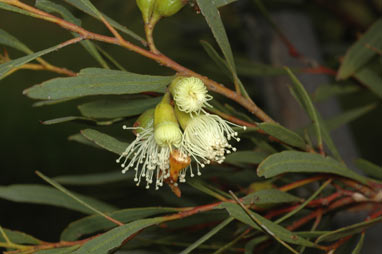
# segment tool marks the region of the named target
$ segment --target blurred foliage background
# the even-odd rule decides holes
[[[0,167],[1,171],[0,184],[5,185],[19,183],[42,183],[33,171],[39,170],[50,176],[103,172],[121,169],[115,162],[116,155],[70,141],[66,138],[89,126],[84,124],[72,122],[49,126],[42,125],[41,121],[67,115],[78,115],[77,101],[45,107],[32,107],[34,102],[23,95],[22,91],[26,88],[56,76],[52,73],[23,70],[0,81],[0,122],[1,152]],[[296,11],[306,14],[311,20],[325,58],[323,64],[334,69],[338,67],[339,59],[363,31],[382,15],[382,1],[378,0],[269,0],[264,1],[270,13],[282,11]],[[191,69],[224,83],[230,83],[228,79],[219,72],[198,41],[205,40],[214,43],[209,29],[201,15],[196,15],[192,8],[185,8],[181,13],[159,23],[155,32],[158,47],[169,56]],[[0,200],[0,224],[4,227],[22,231],[49,241],[56,241],[63,228],[71,221],[79,217],[76,212],[47,206],[24,204]],[[138,188],[129,180],[124,180],[116,184],[93,187],[71,187],[71,189],[94,196],[122,207],[147,206],[162,205],[164,199],[169,204],[187,204],[187,186],[183,200],[175,198],[167,187],[163,188],[160,194],[150,189],[150,196],[143,188]],[[7,30],[35,51],[50,47],[71,38],[70,33],[55,25],[28,17],[0,10],[0,28]],[[256,7],[254,1],[240,0],[239,2],[222,8],[221,12],[235,56],[239,58],[248,58],[248,39],[260,52],[265,42],[260,38],[248,38],[248,32],[243,26],[245,15],[251,15],[259,22],[264,22],[264,18]],[[382,165],[382,159],[378,142],[382,140],[382,109],[381,106],[350,124],[361,157]],[[93,3],[106,14],[143,36],[143,29],[141,17],[134,1],[103,0],[94,0]],[[99,44],[129,71],[145,74],[173,74],[170,70],[162,67],[150,60],[115,46]],[[97,63],[86,53],[80,45],[74,45],[48,55],[44,58],[59,66],[67,66],[76,72],[85,67],[98,67]],[[374,99],[374,95],[366,89],[358,93],[339,97],[343,108],[353,107]],[[110,34],[99,22],[71,7],[74,15],[83,20],[83,26],[90,30],[105,34]],[[262,85],[262,79],[272,82],[272,77],[257,78],[255,83],[249,75],[243,81],[254,84],[251,90],[255,99],[261,106],[265,99],[255,92]],[[121,135],[121,124],[106,129],[117,136]],[[21,56],[18,51],[7,49],[12,59]],[[116,189],[119,195],[112,194],[111,189]],[[267,59],[258,59],[265,64]],[[100,130],[107,127],[95,127]]]

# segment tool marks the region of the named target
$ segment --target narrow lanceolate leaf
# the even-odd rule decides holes
[[[118,118],[102,121],[97,121],[93,119],[85,117],[77,116],[66,116],[68,117],[64,117],[53,119],[43,121],[42,124],[47,125],[51,125],[58,124],[62,123],[76,121],[74,122],[87,123],[93,125],[105,126],[110,125],[111,125],[122,120],[122,118]]]
[[[75,98],[92,95],[108,95],[133,94],[150,91],[163,92],[173,77],[163,76],[156,76],[144,75],[121,71],[96,68],[87,68],[80,71],[78,76],[74,77],[58,78],[52,79],[32,87],[28,89],[24,90],[24,94],[33,99],[52,100]]]
[[[258,125],[259,128],[268,134],[284,143],[304,150],[306,146],[304,139],[296,133],[276,123],[262,123]]]
[[[66,42],[47,49],[31,54],[28,55],[20,58],[9,61],[0,65],[0,80],[3,79],[8,72],[21,66],[29,62],[34,60],[39,57],[57,50],[68,45],[72,44],[81,40],[81,38],[77,38],[76,40],[71,40]]]
[[[12,47],[28,54],[34,53],[28,47],[16,38],[7,32],[1,29],[0,30],[0,44],[7,46]]]
[[[378,61],[373,61],[373,62],[360,68],[354,75],[355,78],[368,88],[375,94],[379,97],[382,98],[382,64]]]
[[[32,244],[37,245],[41,243],[42,243],[42,241],[32,236],[22,232],[6,229],[2,228],[5,234],[12,243],[19,244]],[[1,232],[0,233],[0,242],[6,242],[6,240]]]
[[[41,250],[33,253],[36,254],[67,254],[74,253],[72,252],[76,250],[81,246],[79,245],[73,245],[75,246],[59,248],[43,250]]]
[[[197,240],[192,244],[180,253],[181,254],[188,254],[192,252],[195,249],[221,230],[231,222],[234,220],[232,217],[229,217],[222,222],[220,223],[212,229],[207,233]]]
[[[18,185],[0,186],[0,198],[6,199],[11,201],[27,203],[32,203],[50,205],[61,207],[81,212],[88,214],[93,214],[93,211],[85,207],[63,193],[51,187],[40,185],[25,184],[23,185]],[[112,206],[102,202],[86,196],[79,194],[75,193],[76,196],[92,206],[104,212],[116,210],[116,208]]]
[[[100,232],[115,227],[115,224],[107,220],[103,217],[99,215],[92,215],[73,222],[69,224],[61,234],[61,241],[73,241],[77,240],[83,236],[92,234],[96,232]],[[119,210],[108,214],[111,217],[123,223],[126,223],[151,216],[168,213],[176,212],[176,208],[150,207],[145,208],[135,208]]]
[[[322,242],[325,241],[334,241],[340,239],[349,235],[353,235],[362,232],[367,228],[382,221],[382,217],[378,217],[378,218],[351,225],[351,226],[341,228],[337,230],[333,231],[332,231],[317,238],[316,243]]]
[[[352,75],[369,61],[376,53],[372,48],[381,49],[382,47],[382,18],[378,19],[368,30],[347,52],[341,65],[337,75],[337,79],[346,79]]]
[[[161,98],[157,97],[158,98],[147,98],[133,99],[125,98],[111,99],[99,100],[83,104],[78,107],[82,115],[87,117],[94,118],[115,118],[132,116],[137,115],[142,113],[147,109],[155,107],[156,104],[158,104]]]
[[[286,173],[325,173],[334,174],[353,179],[360,182],[365,183],[367,178],[357,174],[353,171],[347,168],[346,166],[330,157],[324,157],[318,154],[314,154],[310,153],[294,151],[284,151],[279,153],[271,155],[261,163],[258,167],[257,172],[259,176],[263,176],[266,178],[274,177],[274,176]]]
[[[292,89],[297,97],[298,100],[301,105],[307,113],[311,120],[312,120],[316,136],[318,145],[322,146],[323,143],[322,138],[322,132],[319,119],[318,113],[316,109],[313,104],[309,95],[302,84],[297,78],[290,70],[289,68],[285,68],[291,79],[293,83],[294,84]]]
[[[117,154],[121,155],[128,145],[129,144],[120,141],[108,135],[98,131],[91,129],[86,129],[80,132],[83,136],[97,145],[102,148]]]
[[[334,130],[341,126],[350,122],[362,116],[376,108],[377,104],[373,103],[368,105],[359,107],[360,108],[351,109],[343,113],[333,117],[327,120],[325,120],[325,124],[328,130]]]
[[[275,205],[285,203],[291,203],[301,201],[301,199],[300,198],[285,192],[281,191],[277,189],[263,189],[265,190],[260,190],[255,192],[248,195],[243,198],[243,203],[246,204],[254,204],[257,206],[262,206]]]
[[[138,220],[137,220],[127,224],[120,226],[105,233],[100,236],[93,239],[84,244],[81,248],[74,252],[74,254],[90,254],[88,253],[97,254],[104,254],[109,252],[109,251],[118,247],[123,243],[123,241],[133,234],[144,228],[160,223],[166,220],[166,218],[162,217],[155,218]]]
[[[360,238],[355,248],[352,252],[352,254],[361,254],[361,251],[363,246],[365,235],[365,233],[362,233]]]
[[[355,162],[356,167],[361,170],[367,175],[372,177],[375,178],[382,180],[382,167],[379,166],[373,163],[363,159],[356,159]]]
[[[341,157],[331,137],[329,132],[323,122],[322,118],[319,113],[314,106],[311,99],[309,95],[302,84],[292,72],[289,68],[285,67],[285,69],[290,77],[294,85],[292,90],[298,101],[303,108],[305,110],[312,121],[313,126],[319,147],[323,147],[323,139],[335,158],[341,161]]]
[[[331,84],[321,85],[316,89],[312,95],[312,98],[314,102],[319,102],[324,101],[329,98],[335,96],[339,96],[354,93],[360,91],[361,91],[361,87],[353,82],[349,83],[351,82],[343,84],[339,83]]]
[[[235,67],[234,60],[232,52],[226,32],[218,10],[214,4],[214,1],[197,0],[198,5],[210,28],[227,61],[229,67],[232,73],[236,73],[236,69]]]
[[[217,8],[219,8],[229,4],[233,2],[235,2],[238,0],[215,0],[213,1],[212,1],[216,7]]]
[[[112,171],[114,172],[98,173],[93,174],[77,175],[66,175],[55,177],[52,179],[59,183],[65,185],[73,185],[84,186],[99,185],[113,183],[122,181],[126,181],[128,179],[132,178],[132,176],[120,173],[122,172],[120,171]]]
[[[35,14],[34,14],[14,6],[4,3],[0,3],[0,9],[3,9],[7,11],[11,11],[17,13],[28,16],[37,17],[39,16]]]
[[[81,20],[77,18],[69,11],[63,6],[52,2],[48,0],[37,0],[35,4],[37,8],[38,8],[50,13],[56,13],[60,14],[63,18],[63,19],[72,23],[78,26],[81,26]],[[101,66],[105,68],[109,68],[107,64],[92,42],[88,40],[86,40],[81,42],[81,45],[88,51],[91,56],[99,62]],[[79,35],[75,33],[72,33],[74,37],[78,37]]]
[[[280,239],[286,242],[293,244],[310,247],[314,247],[315,245],[314,243],[301,237],[279,225],[278,225],[256,213],[251,212],[254,217],[260,222],[261,222],[262,226],[266,228]],[[225,208],[231,216],[240,221],[258,230],[263,231],[259,227],[243,210],[239,205],[231,203],[223,203],[219,206],[222,208]]]
[[[238,151],[227,156],[225,162],[236,165],[251,164],[257,164],[264,160],[269,154],[261,151]]]
[[[86,0],[65,0],[65,2],[66,2],[81,10],[82,11],[95,18],[100,19],[100,14],[106,19],[109,24],[118,30],[130,36],[135,39],[144,43],[144,39],[135,33],[104,14],[98,11],[90,1]]]
[[[211,44],[210,44],[206,41],[202,41],[204,40],[200,41],[201,44],[208,55],[223,72],[225,74],[229,74],[227,75],[230,79],[232,77],[231,73],[230,68],[225,60],[218,54]]]

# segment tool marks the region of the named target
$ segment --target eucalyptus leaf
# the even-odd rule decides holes
[[[94,118],[112,118],[127,117],[137,115],[142,113],[147,109],[155,107],[156,103],[157,105],[161,99],[159,96],[154,98],[140,98],[136,99],[120,98],[99,100],[83,104],[78,107],[82,115],[87,117]]]
[[[62,241],[74,241],[80,238],[85,235],[92,234],[96,232],[100,232],[115,227],[115,224],[107,220],[103,217],[99,215],[92,215],[72,222],[65,228],[60,237]],[[162,214],[175,212],[178,211],[174,208],[156,207],[148,207],[146,208],[132,208],[115,211],[108,214],[111,217],[123,223],[129,223],[136,220],[145,218],[151,216]]]
[[[273,137],[287,144],[304,150],[306,149],[306,145],[304,139],[296,133],[291,130],[288,129],[279,124],[275,123],[265,123],[265,122],[258,125],[258,128],[262,130]]]
[[[264,206],[281,204],[286,203],[293,203],[301,201],[301,199],[300,198],[288,193],[281,191],[277,189],[263,189],[265,190],[260,190],[253,193],[251,193],[243,198],[243,203],[248,204],[253,204],[257,206]]]
[[[366,183],[366,178],[358,174],[346,167],[346,166],[330,157],[324,157],[318,154],[314,154],[310,153],[294,151],[284,151],[279,153],[271,155],[264,160],[258,167],[257,172],[259,176],[263,176],[266,178],[274,177],[274,176],[286,173],[323,173],[334,174],[353,179],[362,183]]]
[[[87,242],[78,249],[74,254],[90,254],[88,253],[97,254],[104,254],[109,252],[109,251],[118,247],[122,244],[125,239],[144,228],[160,223],[167,219],[163,217],[159,217],[155,218],[138,220],[131,222],[122,226],[117,227],[91,240]]]
[[[166,87],[174,77],[164,76],[154,76],[137,74],[123,71],[111,70],[96,68],[87,68],[82,70],[76,77],[57,78],[49,80],[40,84],[24,90],[24,94],[33,99],[51,100],[66,99],[94,95],[129,94],[133,94],[150,91],[164,92]]]
[[[97,145],[102,148],[117,154],[121,155],[128,145],[129,144],[120,141],[108,135],[98,131],[91,129],[87,129],[80,131],[83,136]]]
[[[33,52],[33,51],[29,49],[26,45],[10,34],[4,30],[0,29],[0,44],[7,46],[12,47],[28,54],[34,53]]]
[[[93,119],[85,117],[77,116],[66,116],[68,117],[64,117],[53,119],[43,121],[42,124],[47,125],[52,125],[57,124],[74,121],[79,122],[89,123],[94,125],[94,124],[102,126],[112,125],[113,123],[118,122],[122,120],[121,118],[117,118],[105,121],[97,121]]]
[[[68,254],[72,253],[80,247],[80,245],[75,245],[73,246],[69,247],[55,248],[53,249],[41,250],[33,253],[36,254]]]
[[[8,238],[12,243],[19,244],[32,244],[37,245],[42,243],[42,241],[32,236],[25,233],[13,230],[3,228],[4,232]],[[0,231],[0,242],[6,242],[6,241]]]
[[[366,175],[382,180],[382,167],[379,166],[371,162],[364,159],[358,159],[354,161],[357,168],[363,171]]]
[[[376,55],[376,52],[369,47],[377,48],[378,49],[382,48],[382,17],[375,22],[359,40],[355,43],[351,47],[346,54],[341,65],[337,75],[337,79],[346,79],[352,75],[369,61],[372,57]]]
[[[100,15],[102,15],[109,24],[113,27],[120,31],[145,44],[145,43],[144,39],[135,33],[124,26],[120,24],[111,18],[109,17],[97,10],[91,2],[87,0],[66,0],[64,1],[72,5],[78,9],[91,16],[95,18],[100,19]]]
[[[54,188],[42,185],[28,184],[16,184],[18,185],[0,186],[0,198],[16,202],[50,205],[67,208],[68,209],[78,211],[87,214],[93,214],[93,211],[87,208],[58,190]],[[73,193],[76,196],[85,202],[96,208],[101,211],[106,212],[116,210],[116,208],[110,205],[92,198],[85,196],[81,194]]]
[[[37,8],[38,8],[50,13],[54,13],[55,12],[61,15],[64,19],[65,20],[74,24],[78,26],[81,26],[81,20],[77,18],[69,11],[63,6],[48,0],[37,0],[35,4]],[[101,66],[105,68],[109,68],[107,64],[100,54],[95,46],[92,41],[86,40],[85,40],[80,42],[80,43],[88,52],[91,56],[99,62]],[[74,37],[80,36],[76,33],[72,33]]]
[[[27,55],[23,57],[19,58],[0,64],[0,80],[4,78],[8,72],[21,66],[36,59],[37,58],[57,50],[64,47],[68,45],[71,45],[73,43],[63,43],[37,52],[32,54]]]
[[[121,171],[115,171],[111,172],[99,173],[80,175],[66,175],[55,177],[52,179],[61,184],[67,185],[71,185],[86,186],[99,185],[113,183],[118,182],[125,181],[128,179],[132,179],[132,176],[126,174],[122,174]]]
[[[317,238],[316,243],[323,242],[323,241],[327,242],[334,241],[340,239],[349,235],[353,235],[364,231],[367,228],[382,221],[382,217],[378,217],[378,218],[373,219],[362,222],[338,229],[339,230],[332,231]]]
[[[236,0],[215,0],[213,1],[216,7],[219,8],[229,4],[238,1]]]
[[[35,17],[40,17],[36,14],[34,14],[19,8],[11,5],[9,4],[4,3],[0,2],[0,9],[4,9],[4,10],[13,12],[28,16]]]
[[[378,61],[372,61],[371,63],[364,66],[357,71],[353,76],[368,88],[375,94],[380,98],[382,98],[382,64]]]
[[[288,230],[281,226],[276,224],[269,220],[256,213],[251,212],[253,216],[261,222],[263,226],[267,228],[271,232],[282,240],[289,243],[309,247],[313,247],[316,245],[310,241],[303,238]],[[225,203],[220,204],[220,207],[226,209],[231,216],[240,221],[258,230],[262,231],[257,224],[253,222],[251,218],[247,215],[239,205],[231,203]]]

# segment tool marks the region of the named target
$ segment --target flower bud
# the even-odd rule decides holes
[[[147,110],[139,116],[133,126],[137,128],[133,129],[133,133],[136,135],[140,133],[146,128],[153,125],[154,118],[154,114],[155,108],[152,108]]]
[[[159,146],[166,146],[170,147],[174,146],[177,147],[181,144],[182,138],[182,133],[179,127],[175,114],[174,110],[170,102],[170,94],[166,93],[163,98],[161,102],[156,106],[154,116],[154,130],[155,140]]]
[[[156,1],[157,0],[136,0],[136,2],[142,14],[143,18],[143,19],[146,24],[149,23]]]
[[[155,12],[157,12],[160,16],[167,17],[171,16],[175,14],[185,5],[185,1],[183,0],[156,0]]]
[[[208,94],[208,90],[204,84],[199,78],[191,77],[187,77],[179,76],[173,80],[170,86],[170,91],[176,103],[180,110],[189,113],[200,113],[200,111],[204,111],[202,108],[206,106],[213,107],[207,102],[212,99],[212,96]]]

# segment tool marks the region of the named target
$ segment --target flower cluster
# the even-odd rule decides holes
[[[142,178],[146,179],[146,189],[155,181],[156,190],[165,182],[177,187],[177,182],[184,182],[188,171],[192,178],[194,174],[191,159],[195,161],[197,175],[201,174],[200,169],[213,162],[222,163],[226,155],[237,150],[229,142],[232,138],[239,142],[238,133],[233,130],[231,126],[241,127],[225,120],[216,115],[205,112],[204,107],[213,107],[207,102],[212,99],[204,84],[200,79],[193,77],[176,77],[169,87],[169,91],[163,97],[161,101],[156,107],[145,112],[138,118],[135,127],[124,127],[124,129],[132,129],[136,135],[136,139],[130,144],[117,160],[118,164],[122,161],[123,173],[133,167],[135,171],[135,180],[139,186]]]

